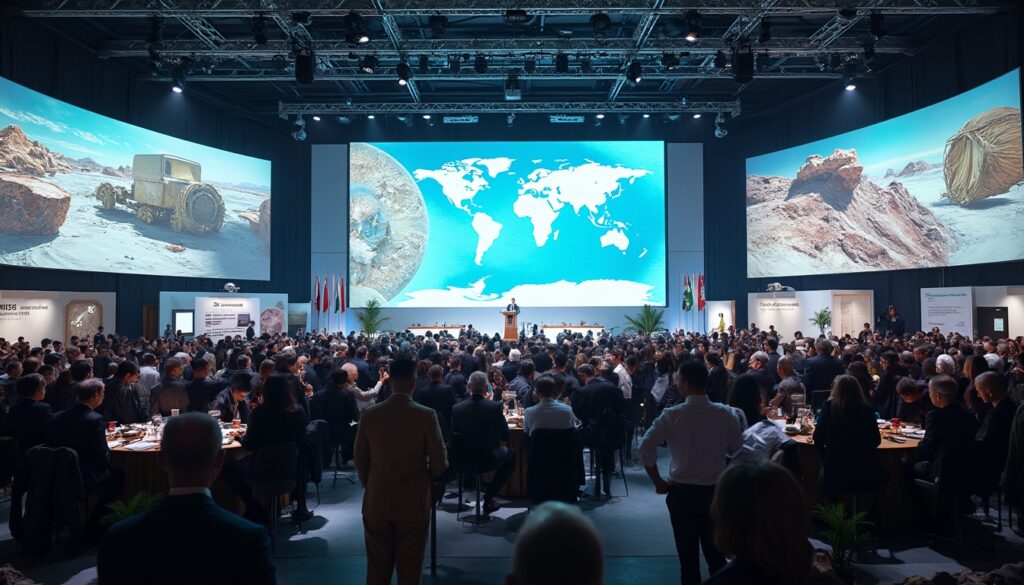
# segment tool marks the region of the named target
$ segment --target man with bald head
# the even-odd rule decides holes
[[[368,390],[360,387],[358,382],[359,374],[357,365],[349,362],[342,365],[340,369],[346,374],[347,380],[345,388],[355,394],[360,411],[371,404],[373,400],[377,398],[383,385],[387,381],[388,377],[387,372],[382,370],[379,378],[373,388]]]
[[[225,456],[221,446],[221,430],[215,419],[204,413],[193,412],[171,417],[165,426],[158,458],[160,465],[168,474],[170,488],[166,496],[152,509],[117,523],[110,528],[99,549],[97,564],[100,585],[145,582],[156,583],[187,583],[210,582],[274,584],[276,580],[270,554],[270,541],[265,528],[222,509],[212,498],[209,488],[222,468]],[[210,562],[212,554],[226,562]],[[167,553],[174,550],[173,559]]]
[[[602,541],[593,525],[577,507],[559,502],[546,502],[533,510],[520,530],[514,547],[511,572],[505,579],[506,585],[545,585],[553,583],[571,583],[579,585],[603,585]]]

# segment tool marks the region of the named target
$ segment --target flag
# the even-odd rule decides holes
[[[691,311],[693,304],[693,293],[690,280],[690,275],[686,273],[685,277],[685,281],[683,297],[683,302],[682,307],[684,311]]]
[[[314,296],[313,305],[315,310],[318,310],[320,305],[320,296],[319,279],[319,275],[316,275],[315,278],[314,292]]]
[[[705,307],[706,302],[705,295],[705,278],[702,273],[698,276],[697,295],[697,303],[698,311],[703,311]]]
[[[345,312],[345,277],[338,277],[338,296],[334,297],[334,312]]]
[[[325,274],[324,282],[324,286],[322,299],[322,303],[321,312],[327,312],[329,308],[329,299],[330,295],[329,288],[328,278]]]

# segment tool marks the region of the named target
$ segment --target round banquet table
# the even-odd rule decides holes
[[[158,457],[161,448],[157,445],[149,449],[135,451],[122,446],[110,449],[111,467],[121,469],[125,476],[125,484],[119,498],[125,501],[144,490],[154,494],[166,493],[169,488],[169,482],[165,471],[160,467]],[[243,504],[219,477],[211,488],[212,497],[225,509],[241,514],[244,510]],[[244,456],[247,452],[236,439],[223,446],[225,454],[225,465]]]
[[[875,496],[873,507],[877,514],[879,523],[882,527],[893,528],[907,527],[915,523],[915,509],[910,488],[904,480],[904,465],[913,458],[919,440],[904,436],[897,437],[906,442],[898,443],[889,439],[890,432],[882,430],[882,440],[878,448],[882,466],[888,475],[888,481]],[[807,504],[812,511],[822,502],[819,480],[822,463],[810,435],[797,435],[792,437],[799,445],[799,453],[803,476],[802,482]],[[864,500],[867,506],[869,500]]]

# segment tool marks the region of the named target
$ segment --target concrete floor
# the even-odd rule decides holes
[[[640,466],[627,467],[629,495],[625,495],[621,477],[612,483],[614,499],[580,504],[605,539],[606,584],[669,584],[678,582],[679,570],[664,497],[656,495]],[[284,519],[280,524],[275,561],[279,582],[286,585],[330,582],[361,583],[365,580],[365,560],[360,512],[362,488],[340,479],[334,489],[328,472],[321,487],[320,505],[312,492],[309,500],[316,516],[297,533]],[[515,535],[526,516],[525,502],[512,502],[494,515],[493,522],[476,526],[455,521],[455,500],[445,500],[438,514],[438,568],[435,576],[425,567],[423,583],[430,585],[501,584],[508,569]],[[993,541],[994,551],[989,551],[991,529],[970,533],[962,565],[928,547],[924,534],[883,535],[873,542],[873,550],[861,556],[857,569],[857,583],[889,584],[911,575],[931,575],[938,571],[981,570],[1024,558],[1024,541],[1005,528]],[[40,584],[83,584],[95,582],[95,548],[69,560],[56,553],[46,559],[24,559],[17,544],[11,539],[6,522],[0,525],[0,564],[9,562]],[[0,505],[0,518],[7,519],[8,505]]]

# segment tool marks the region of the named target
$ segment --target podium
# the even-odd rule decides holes
[[[503,340],[506,341],[512,341],[517,340],[519,336],[518,332],[517,315],[517,311],[500,311],[505,316]]]

